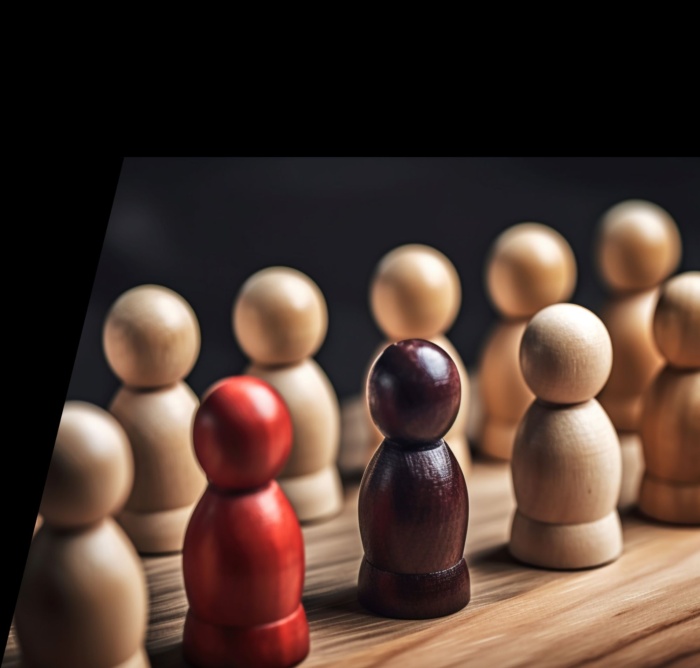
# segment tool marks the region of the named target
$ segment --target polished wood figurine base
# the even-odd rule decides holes
[[[185,507],[166,511],[143,513],[124,510],[117,516],[117,520],[128,535],[139,553],[144,554],[160,554],[181,551],[183,546],[184,538],[188,522],[197,503]]]
[[[269,668],[283,666],[293,666],[299,663],[309,654],[309,637],[308,624],[303,606],[299,605],[293,613],[285,618],[272,623],[246,627],[219,626],[207,623],[197,618],[190,609],[185,620],[183,646],[185,659],[202,668],[220,668],[225,666],[234,668]]]
[[[618,559],[622,552],[622,532],[620,519],[616,510],[599,520],[586,523],[561,525],[538,522],[516,511],[513,521],[510,548],[511,554],[517,559],[525,563],[545,568],[566,570],[597,567]]]
[[[417,574],[398,574],[376,568],[364,558],[361,565],[358,582],[358,598],[361,604],[380,615],[400,619],[423,619],[440,617],[452,614],[464,608],[470,600],[470,578],[466,562],[463,558],[452,568],[437,573]]]
[[[312,473],[278,480],[280,486],[294,508],[300,522],[309,522],[323,520],[336,515],[341,511],[343,502],[343,493],[341,479],[337,467],[333,465]]]
[[[620,494],[617,506],[619,510],[627,510],[633,508],[637,505],[642,477],[644,470],[644,457],[641,439],[637,432],[618,432],[620,446],[622,469],[622,477]]]
[[[640,492],[639,505],[641,511],[646,515],[660,521],[678,524],[700,525],[700,484],[671,482],[662,480],[646,473],[643,478]]]

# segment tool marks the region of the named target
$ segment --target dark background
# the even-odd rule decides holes
[[[368,310],[368,286],[374,267],[383,254],[398,245],[412,242],[427,243],[447,254],[462,277],[463,308],[449,336],[469,366],[475,362],[481,344],[495,315],[484,292],[483,276],[486,253],[500,231],[518,222],[535,221],[551,225],[567,238],[576,256],[580,276],[573,300],[597,311],[604,295],[594,270],[592,251],[596,223],[607,208],[626,198],[648,199],[667,209],[677,222],[684,244],[681,270],[700,269],[700,158],[303,158],[125,158],[122,167],[67,397],[91,401],[106,408],[119,383],[105,362],[101,344],[102,325],[110,305],[123,291],[145,282],[169,286],[188,300],[198,315],[202,332],[202,354],[187,381],[199,395],[214,381],[226,375],[241,373],[246,363],[231,334],[231,307],[240,285],[254,271],[277,263],[298,268],[314,279],[325,294],[329,311],[329,333],[317,357],[342,399],[359,391],[368,358],[381,338]]]

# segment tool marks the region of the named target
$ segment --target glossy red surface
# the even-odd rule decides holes
[[[210,482],[224,490],[246,490],[264,485],[281,471],[291,451],[292,437],[292,424],[288,408],[277,392],[262,380],[248,376],[238,376],[223,379],[207,391],[195,416],[193,430],[194,447],[198,459]]]
[[[184,540],[183,565],[185,587],[190,607],[199,619],[213,624],[235,626],[249,626],[269,623],[290,615],[301,600],[304,577],[304,547],[300,526],[293,509],[276,482],[272,481],[259,491],[228,495],[209,486],[193,513]]]
[[[289,454],[292,440],[291,420],[285,404],[278,394],[262,380],[243,376],[224,379],[205,394],[193,425],[195,449],[210,482],[191,517],[185,537],[183,552],[183,576],[189,605],[182,650],[190,664],[204,668],[244,666],[285,668],[301,661],[309,652],[309,628],[301,601],[304,581],[305,558],[302,532],[294,510],[273,477],[280,471]]]
[[[186,618],[184,631],[183,646],[185,657],[189,662],[201,668],[274,668],[294,666],[303,660],[309,652],[309,627],[303,606],[299,604],[295,611],[289,616],[272,624],[252,627],[224,627],[207,624],[189,612]]]

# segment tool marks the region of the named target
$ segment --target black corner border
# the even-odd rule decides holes
[[[2,600],[3,657],[7,641],[58,427],[71,376],[123,161],[123,156],[34,156],[28,158],[37,176],[29,181],[29,200],[15,196],[20,205],[12,216],[19,241],[5,245],[10,277],[6,290],[16,298],[15,309],[10,302],[5,315],[10,343],[6,348],[6,388],[12,397],[6,405],[6,426],[16,426],[6,432],[3,500],[6,522],[3,539],[6,562]]]

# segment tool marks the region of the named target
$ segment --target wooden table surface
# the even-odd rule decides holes
[[[357,521],[357,481],[347,483],[345,507],[341,515],[325,523],[304,527],[307,561],[307,573],[303,599],[311,629],[311,653],[302,666],[394,666],[398,667],[481,666],[700,666],[700,529],[667,526],[647,520],[633,511],[623,515],[624,553],[617,561],[602,568],[572,572],[555,572],[528,567],[513,561],[506,549],[514,503],[508,465],[477,461],[467,479],[471,509],[466,551],[472,582],[472,599],[466,608],[450,617],[421,621],[398,621],[375,616],[362,609],[356,599],[357,575],[362,554]],[[154,668],[185,667],[181,654],[181,635],[187,603],[183,588],[180,555],[144,558],[152,606],[146,645]],[[20,666],[15,636],[12,629],[2,667]]]

